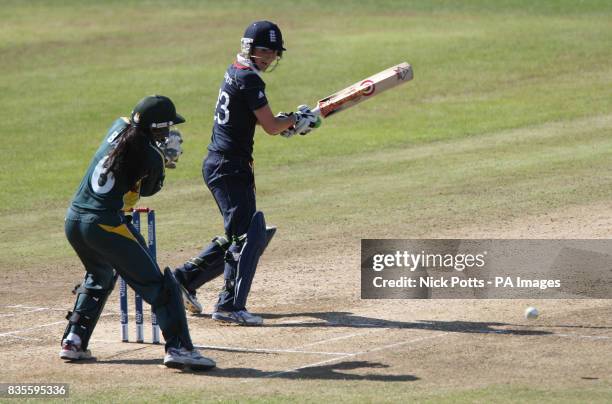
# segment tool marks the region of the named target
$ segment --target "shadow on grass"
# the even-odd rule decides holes
[[[346,361],[338,363],[307,367],[295,370],[279,371],[267,371],[251,368],[216,368],[203,372],[195,372],[188,369],[181,372],[199,374],[212,377],[246,379],[278,378],[295,380],[299,379],[304,380],[331,380],[364,381],[401,382],[420,380],[415,375],[373,374],[361,374],[345,373],[348,371],[359,369],[382,369],[389,368],[389,366],[378,362],[360,361]]]
[[[391,366],[379,362],[359,361],[347,361],[337,363],[284,371],[267,371],[251,368],[215,368],[204,371],[194,371],[188,368],[177,372],[199,374],[212,377],[245,379],[256,378],[272,378],[318,380],[339,380],[354,381],[363,380],[372,381],[395,382],[415,381],[420,379],[413,375],[375,374],[353,374],[344,372],[359,369],[385,369]],[[75,364],[128,365],[155,365],[162,366],[162,359],[100,359],[93,358],[88,360],[75,362]]]
[[[265,323],[266,327],[333,327],[368,328],[412,329],[451,332],[493,334],[530,335],[549,335],[554,333],[548,331],[517,329],[499,329],[493,327],[507,327],[515,325],[505,323],[495,322],[442,321],[424,320],[420,320],[413,322],[406,322],[373,318],[355,315],[349,312],[305,312],[301,313],[277,314],[260,314],[264,319],[271,320],[295,317],[311,317],[322,321],[314,322],[307,321],[303,322],[277,323]]]
[[[389,368],[389,366],[378,362],[360,361],[346,361],[337,363],[307,367],[290,371],[264,371],[256,369],[242,368],[216,368],[206,374],[215,377],[240,378],[274,378],[293,379],[316,380],[335,380],[358,381],[364,380],[371,381],[396,382],[415,381],[420,379],[413,375],[373,374],[362,374],[344,373],[347,371],[359,369],[382,369]]]
[[[111,364],[136,365],[158,365],[163,366],[163,359],[161,356],[158,358],[151,358],[147,359],[143,358],[137,359],[139,358],[121,359],[96,359],[88,363],[102,364],[106,365]],[[86,361],[82,363],[87,363]]]

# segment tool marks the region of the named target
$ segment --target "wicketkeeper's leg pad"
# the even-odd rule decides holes
[[[87,288],[82,284],[75,287],[73,291],[77,296],[73,310],[68,312],[66,317],[68,324],[61,339],[60,343],[72,332],[78,335],[81,339],[81,346],[83,350],[87,349],[90,338],[107,301],[108,297],[111,293],[116,282],[116,275],[112,280],[111,285],[106,289],[93,289]]]

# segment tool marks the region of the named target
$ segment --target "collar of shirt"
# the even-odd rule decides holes
[[[260,72],[254,64],[249,58],[245,58],[239,54],[237,56],[236,62],[239,64],[252,69],[261,79],[261,74]]]

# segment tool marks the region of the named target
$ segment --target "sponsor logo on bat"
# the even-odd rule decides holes
[[[361,89],[361,94],[364,96],[369,96],[373,94],[375,90],[375,85],[373,81],[368,79],[367,79],[360,83]]]
[[[403,68],[398,66],[394,69],[396,76],[399,81],[403,81],[407,79],[408,76],[409,78],[410,69],[406,68]]]

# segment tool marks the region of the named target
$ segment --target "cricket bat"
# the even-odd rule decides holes
[[[372,97],[413,79],[413,72],[410,64],[404,62],[375,74],[348,87],[318,101],[317,105],[312,111],[317,114],[322,118],[326,118],[331,115],[354,106]]]

